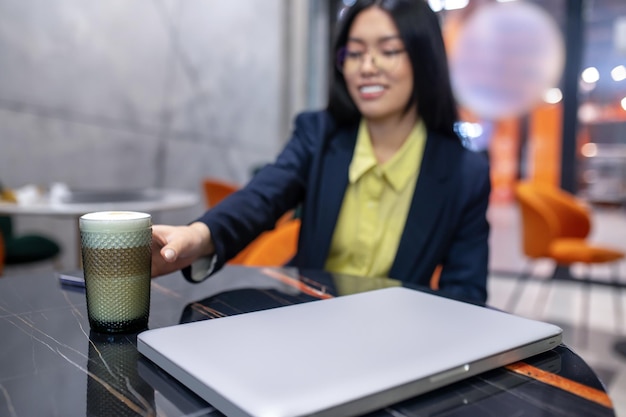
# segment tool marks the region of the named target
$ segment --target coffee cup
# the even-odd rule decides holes
[[[91,329],[103,333],[131,333],[147,328],[150,306],[151,266],[151,241],[152,237],[151,216],[146,213],[127,211],[91,212],[80,217],[79,224],[88,316]]]

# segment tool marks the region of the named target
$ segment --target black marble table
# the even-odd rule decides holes
[[[221,414],[136,351],[136,335],[105,336],[90,332],[86,311],[85,296],[82,288],[61,285],[54,274],[40,274],[0,277],[0,416],[21,417],[48,416],[217,416]],[[377,416],[615,416],[611,402],[597,376],[575,352],[562,345],[553,350],[521,362],[476,376],[370,414]],[[257,310],[397,285],[397,281],[331,275],[319,272],[284,269],[258,269],[230,266],[201,284],[187,283],[179,273],[153,280],[149,328],[154,328],[197,320],[212,319]]]

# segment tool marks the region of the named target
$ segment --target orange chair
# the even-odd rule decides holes
[[[202,183],[205,197],[205,202],[208,209],[216,205],[226,197],[239,189],[240,187],[234,183],[211,177],[203,179]],[[230,264],[241,264],[251,246],[249,244],[246,248],[228,262]]]
[[[589,208],[573,195],[556,187],[524,181],[516,185],[515,192],[521,215],[521,225],[523,253],[531,262],[538,259],[551,259],[555,264],[553,278],[562,279],[574,279],[569,272],[570,266],[577,263],[585,264],[589,267],[594,264],[614,264],[615,268],[613,279],[617,283],[619,272],[619,265],[616,261],[621,260],[625,255],[622,251],[592,243],[588,238],[591,228],[591,218]],[[520,278],[528,278],[531,274],[532,265],[530,263]],[[515,302],[519,291],[519,284],[511,296],[510,303]],[[590,277],[585,277],[584,282],[590,282]]]
[[[238,185],[234,183],[210,177],[202,180],[202,185],[204,189],[204,195],[206,202],[208,208],[214,207],[226,197],[239,189]],[[262,234],[246,247],[227,263],[233,265],[241,265],[261,238],[267,234],[271,234],[275,230],[271,230]],[[294,210],[291,210],[281,216],[276,223],[276,227],[280,226],[292,220],[294,216]]]
[[[205,178],[203,181],[203,186],[205,197],[206,204],[208,208],[213,207],[219,203],[224,198],[240,188],[239,186],[233,183],[218,179],[214,178]]]
[[[240,188],[239,186],[233,183],[215,178],[210,177],[203,180],[203,186],[207,208],[213,207],[226,197]],[[237,255],[227,262],[229,264],[242,264],[259,239],[267,233],[273,233],[273,230],[264,233],[242,250]],[[277,227],[291,221],[294,217],[295,210],[290,210],[280,217],[276,224]]]
[[[251,245],[249,250],[243,260],[242,264],[249,266],[283,266],[296,255],[297,248],[297,244],[301,223],[300,219],[292,219],[278,226],[273,230],[266,232],[256,239]]]
[[[226,197],[240,188],[239,186],[233,183],[213,178],[205,178],[203,181],[203,187],[207,209],[213,207]],[[294,218],[295,210],[291,210],[286,213],[277,221],[276,225],[279,225]]]

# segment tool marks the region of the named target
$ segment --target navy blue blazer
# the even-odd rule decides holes
[[[349,127],[337,126],[327,111],[301,113],[295,120],[295,127],[291,138],[275,161],[261,169],[243,189],[231,195],[198,219],[206,224],[211,231],[217,255],[216,271],[262,232],[271,229],[279,217],[287,211],[301,205],[302,222],[297,254],[290,264],[305,269],[324,269],[333,233],[348,182],[348,172],[356,141],[358,125]],[[466,149],[458,138],[445,137],[429,131],[418,179],[411,205],[394,262],[388,277],[419,285],[428,286],[432,273],[440,263],[443,267],[439,283],[440,290],[453,297],[482,302],[487,299],[486,282],[487,277],[489,225],[486,216],[490,191],[489,165],[485,156]]]

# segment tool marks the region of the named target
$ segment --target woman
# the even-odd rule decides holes
[[[449,79],[445,50],[437,17],[423,0],[358,0],[344,15],[333,52],[336,61],[327,110],[298,115],[291,139],[275,162],[261,169],[246,187],[232,195],[189,226],[154,226],[153,272],[155,276],[183,268],[188,279],[198,281],[219,268],[262,232],[271,228],[282,214],[300,204],[302,221],[297,253],[292,264],[301,268],[325,269],[336,272],[367,276],[384,276],[426,286],[438,265],[442,267],[439,282],[440,290],[451,296],[478,302],[486,301],[489,226],[486,217],[490,188],[488,164],[484,157],[465,149],[453,129],[457,116]]]

